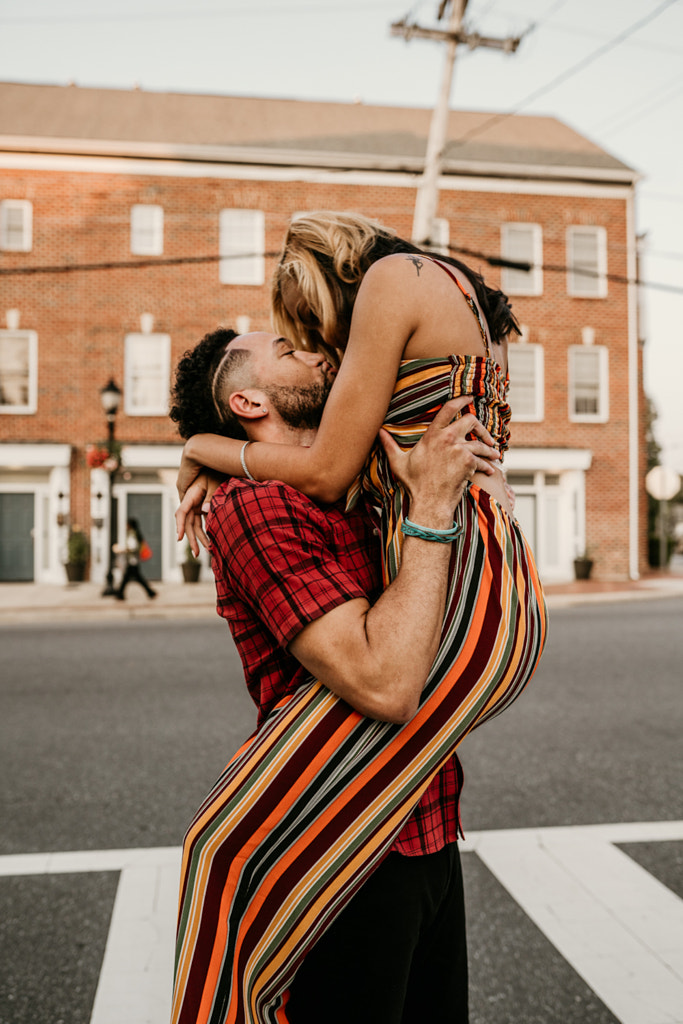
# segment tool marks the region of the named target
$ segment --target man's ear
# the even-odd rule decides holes
[[[245,389],[241,391],[234,392],[230,395],[228,403],[231,411],[235,417],[254,420],[262,418],[268,414],[267,410],[265,394],[257,389]]]

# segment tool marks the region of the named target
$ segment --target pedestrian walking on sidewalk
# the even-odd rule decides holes
[[[126,561],[125,571],[120,585],[115,594],[118,600],[125,600],[125,588],[130,581],[137,581],[145,590],[150,599],[158,596],[142,573],[140,566],[141,555],[145,542],[136,518],[128,518],[125,545],[118,545],[114,547],[115,552],[124,554]]]

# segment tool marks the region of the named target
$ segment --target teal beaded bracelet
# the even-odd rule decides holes
[[[441,543],[450,543],[463,533],[463,528],[454,522],[453,527],[448,529],[442,530],[434,529],[421,526],[412,522],[405,517],[401,526],[402,533],[407,536],[412,536],[427,541]]]

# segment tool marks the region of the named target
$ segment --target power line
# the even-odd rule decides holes
[[[245,16],[251,17],[264,15],[304,13],[308,15],[312,14],[345,13],[355,9],[363,13],[371,9],[385,10],[394,5],[390,0],[377,3],[342,4],[321,8],[320,4],[306,3],[289,5],[251,6],[229,10],[224,7],[202,10],[197,8],[145,13],[146,12],[87,15],[61,15],[41,17],[0,18],[0,23],[9,27],[27,25],[34,26],[60,24],[100,24],[114,22],[169,21],[240,17]]]
[[[566,37],[567,33],[592,40],[602,40],[606,38],[605,33],[591,29],[583,25],[579,26],[568,22],[551,22],[550,19],[558,7],[564,6],[565,0],[558,0],[558,4],[543,14],[530,25],[530,30],[534,30],[542,25],[552,32],[559,33]],[[683,51],[680,47],[658,42],[643,40],[638,41],[634,40],[629,45],[639,49],[647,50],[675,55],[683,55]],[[498,11],[499,18],[504,16],[509,20],[519,21],[520,11],[506,8]]]
[[[190,264],[208,264],[231,259],[264,258],[278,258],[282,255],[279,249],[277,252],[231,254],[227,257],[217,254],[202,256],[171,257],[143,260],[111,261],[99,263],[46,265],[27,267],[0,268],[0,276],[33,276],[45,274],[64,274],[80,272],[124,270],[185,265]],[[564,273],[580,270],[581,276],[599,278],[619,284],[631,285],[683,295],[683,287],[661,282],[654,282],[608,273],[603,274],[599,272],[565,265],[542,264],[538,267],[546,272]],[[529,272],[536,265],[526,261],[517,261],[491,255],[461,246],[448,245],[450,253],[463,255],[478,259],[493,267],[514,269]]]
[[[461,145],[466,141],[481,134],[488,128],[503,121],[516,114],[526,106],[574,76],[611,50],[617,47],[630,36],[660,15],[667,8],[679,0],[665,0],[656,9],[613,37],[577,63],[526,96],[510,110],[501,114],[494,115],[456,139],[449,141],[449,146]]]
[[[643,96],[636,102],[631,101],[628,105],[599,122],[587,130],[595,133],[611,135],[623,130],[626,126],[648,114],[654,106],[661,107],[679,94],[683,88],[683,75],[679,74],[675,78],[664,84],[660,84],[656,89]]]
[[[64,274],[74,272],[146,268],[161,266],[170,266],[195,263],[199,264],[217,262],[221,260],[250,258],[255,256],[262,257],[279,257],[279,253],[259,253],[220,255],[173,257],[157,259],[121,261],[111,261],[99,263],[75,264],[41,265],[30,267],[0,268],[0,276],[11,276],[45,274]]]
[[[480,259],[492,266],[516,269],[528,272],[537,266],[543,271],[559,273],[578,272],[585,277],[604,279],[609,282],[626,285],[635,285],[641,288],[646,288],[679,294],[683,294],[683,287],[661,282],[654,282],[644,281],[638,278],[631,278],[621,275],[589,270],[582,267],[569,267],[565,265],[545,264],[536,265],[526,261],[513,261],[487,255],[478,251],[463,247],[448,245],[449,251],[454,254],[459,253],[474,258]]]

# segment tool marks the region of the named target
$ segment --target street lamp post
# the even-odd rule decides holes
[[[108,428],[109,478],[109,522],[108,567],[106,578],[106,584],[101,596],[113,596],[115,592],[113,585],[114,544],[115,540],[114,517],[115,512],[114,499],[114,485],[119,462],[115,457],[115,420],[122,393],[111,378],[109,382],[100,392],[101,404],[106,416]]]

